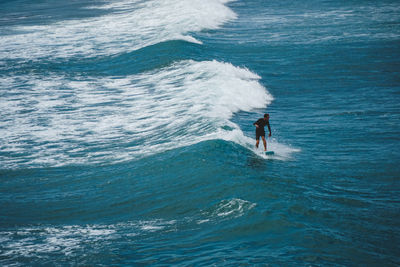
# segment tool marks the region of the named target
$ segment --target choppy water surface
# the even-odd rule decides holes
[[[399,196],[400,48],[400,6],[394,1],[266,1],[178,0],[74,1],[70,3],[49,0],[45,1],[1,1],[0,7],[0,263],[7,266],[46,265],[261,265],[284,266],[397,266],[399,246]],[[266,156],[254,147],[254,122],[266,112],[271,116],[272,137],[268,139],[268,149],[275,151],[274,156]]]

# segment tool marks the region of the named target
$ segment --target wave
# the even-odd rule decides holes
[[[202,43],[189,34],[207,29],[216,29],[228,21],[236,18],[236,14],[224,4],[231,2],[227,0],[159,0],[146,1],[128,0],[114,2],[98,7],[91,7],[105,9],[111,12],[107,15],[77,20],[70,20],[62,21],[48,25],[22,26],[13,27],[13,34],[3,35],[0,39],[0,58],[7,59],[13,59],[32,60],[44,58],[65,58],[75,56],[82,57],[90,57],[100,55],[112,55],[120,53],[135,51],[141,48],[170,40],[184,40],[189,42]]]
[[[0,232],[1,249],[0,252],[3,262],[7,260],[15,260],[16,257],[33,258],[41,260],[45,259],[56,253],[63,256],[73,256],[83,249],[93,249],[92,244],[108,245],[114,242],[136,242],[147,238],[151,238],[154,233],[158,235],[166,235],[170,232],[182,232],[197,229],[200,225],[217,223],[228,220],[234,220],[247,214],[256,207],[256,203],[236,198],[223,200],[205,210],[200,210],[199,213],[190,217],[178,218],[175,220],[158,219],[142,220],[133,220],[108,224],[62,225],[48,225],[42,224],[8,228],[3,228]]]
[[[139,240],[150,238],[156,233],[158,235],[166,235],[170,232],[181,232],[196,229],[202,224],[210,224],[217,223],[221,221],[233,220],[246,214],[254,208],[257,204],[241,199],[232,199],[228,200],[223,200],[215,206],[211,207],[205,211],[201,211],[197,216],[181,218],[176,220],[155,219],[147,220],[138,220],[109,224],[64,225],[37,225],[25,226],[14,228],[7,228],[0,230],[0,256],[3,262],[13,261],[17,258],[29,258],[42,261],[57,253],[61,256],[68,257],[73,256],[78,253],[83,249],[87,250],[96,249],[91,245],[98,244],[105,246],[115,242],[126,242],[135,243]]]
[[[259,76],[245,68],[236,67],[229,63],[214,61],[201,61],[186,60],[175,63],[165,68],[123,77],[95,78],[76,78],[57,76],[52,76],[45,78],[30,75],[0,79],[0,87],[5,88],[14,88],[3,94],[0,107],[3,112],[3,126],[0,130],[0,153],[2,168],[17,168],[21,166],[58,166],[72,164],[82,164],[116,162],[139,158],[164,151],[194,144],[205,140],[230,138],[232,132],[241,131],[238,125],[229,120],[237,111],[250,111],[257,108],[264,108],[274,99],[259,82]]]

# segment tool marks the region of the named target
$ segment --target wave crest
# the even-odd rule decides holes
[[[119,1],[100,7],[109,10],[110,14],[98,17],[78,20],[68,20],[48,25],[20,26],[14,28],[14,34],[4,35],[0,40],[0,58],[7,59],[19,59],[32,60],[40,58],[65,58],[75,56],[89,57],[99,55],[110,55],[137,50],[144,47],[171,40],[183,40],[196,43],[201,43],[189,34],[207,29],[216,29],[226,22],[236,18],[236,14],[224,4],[230,1],[210,0],[163,0],[141,1],[130,0],[128,1]]]

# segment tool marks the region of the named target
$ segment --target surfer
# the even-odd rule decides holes
[[[269,134],[269,138],[271,135],[271,130],[269,122],[269,114],[264,114],[264,118],[261,118],[254,123],[252,124],[256,126],[256,148],[258,148],[259,144],[259,140],[261,136],[264,146],[264,150],[267,151],[267,146],[265,136],[265,132],[264,127],[267,126],[268,126]]]

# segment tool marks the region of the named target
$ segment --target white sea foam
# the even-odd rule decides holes
[[[170,231],[170,228],[174,229],[176,221],[168,221],[159,219],[148,221],[132,221],[123,223],[107,225],[86,225],[48,226],[34,226],[15,230],[1,231],[0,236],[1,243],[0,246],[0,257],[33,257],[38,258],[45,257],[54,253],[60,253],[67,256],[72,255],[84,247],[91,246],[100,242],[112,242],[117,239],[122,235],[133,237],[143,235],[150,232],[163,231]]]
[[[137,225],[140,229],[141,230],[145,232],[154,232],[159,231],[176,224],[176,221],[174,220],[169,221],[159,220],[153,220],[151,221],[140,221]]]
[[[239,217],[243,215],[246,211],[250,210],[256,206],[256,204],[245,200],[239,199],[232,199],[228,201],[221,201],[216,209],[213,214],[219,217],[226,217],[230,216],[235,217]]]
[[[254,203],[244,200],[237,198],[233,198],[235,199],[225,200],[221,201],[210,209],[209,210],[205,210],[201,212],[202,218],[196,221],[197,225],[198,224],[208,223],[214,221],[231,219],[240,217],[242,216],[251,210],[257,205]]]
[[[224,139],[240,143],[247,137],[229,138],[233,130],[222,130],[226,128],[241,132],[238,126],[230,121],[233,114],[239,111],[249,111],[256,108],[264,108],[274,99],[259,82],[260,77],[247,69],[216,61],[199,62],[186,60],[159,70],[123,77],[77,79],[73,80],[58,76],[45,78],[32,76],[0,79],[0,86],[12,90],[2,96],[1,107],[3,126],[0,130],[1,151],[13,156],[2,156],[1,164],[6,168],[17,168],[22,165],[28,166],[37,165],[57,166],[69,164],[92,164],[110,161],[116,162],[133,159],[211,139]]]
[[[111,2],[100,8],[111,10],[108,15],[87,19],[63,21],[48,25],[20,26],[14,28],[14,34],[4,35],[0,40],[0,58],[7,59],[34,59],[46,57],[58,57],[109,55],[133,51],[154,44],[170,40],[185,40],[190,42],[201,43],[189,34],[206,29],[216,29],[226,22],[236,18],[236,14],[224,4],[230,1],[212,0],[154,0],[146,1],[126,0]]]
[[[244,133],[239,129],[233,129],[235,130],[221,132],[221,139],[228,141],[231,141],[237,143],[246,148],[258,156],[265,159],[271,159],[286,160],[290,159],[292,154],[296,152],[300,152],[300,149],[289,146],[291,145],[286,145],[278,142],[276,138],[267,138],[267,145],[268,151],[272,151],[275,153],[272,155],[267,155],[265,154],[263,145],[261,139],[258,150],[255,146],[255,139],[244,135]]]

